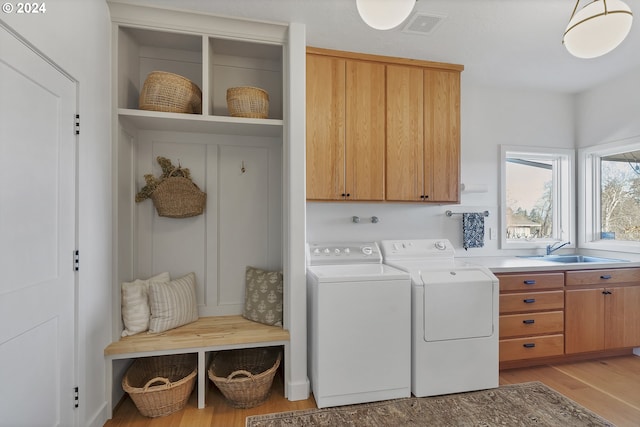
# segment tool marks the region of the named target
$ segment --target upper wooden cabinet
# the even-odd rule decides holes
[[[387,131],[386,200],[399,201],[455,202],[459,202],[460,122],[460,71],[426,69],[412,66],[388,65],[386,70],[387,74],[387,98],[386,119]]]
[[[385,70],[382,64],[321,55],[307,54],[307,198],[317,200],[384,200],[384,164],[385,130],[384,120],[385,90]]]
[[[307,47],[307,200],[425,201],[454,203],[459,201],[460,115],[460,73],[463,66],[336,51]]]

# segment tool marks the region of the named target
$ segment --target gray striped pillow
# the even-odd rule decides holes
[[[170,281],[170,276],[168,272],[164,272],[145,280],[138,279],[133,282],[122,282],[121,293],[122,298],[121,309],[124,326],[122,336],[128,336],[149,330],[150,312],[148,297],[148,290],[150,281],[165,282]]]
[[[178,279],[168,282],[160,282],[152,281],[149,285],[149,302],[151,313],[149,332],[153,333],[157,333],[193,322],[198,319],[198,313],[195,289],[195,274],[192,272]]]

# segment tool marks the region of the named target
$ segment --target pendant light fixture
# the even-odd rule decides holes
[[[588,4],[576,13],[580,0],[577,1],[563,37],[563,43],[568,51],[573,55],[579,58],[593,58],[601,56],[613,50],[627,37],[632,25],[633,15],[628,5],[620,0],[595,0]]]
[[[356,0],[357,9],[364,22],[371,27],[378,30],[386,30],[394,28],[401,24],[410,14],[414,7],[416,0]]]

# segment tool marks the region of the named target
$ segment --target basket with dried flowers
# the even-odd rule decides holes
[[[157,160],[162,170],[162,175],[158,178],[154,177],[153,174],[144,174],[146,184],[137,194],[135,198],[135,202],[141,202],[151,197],[159,216],[178,218],[182,218],[195,216],[203,214],[206,202],[206,193],[202,192],[192,180],[189,169],[180,166],[175,167],[169,159],[159,156]]]

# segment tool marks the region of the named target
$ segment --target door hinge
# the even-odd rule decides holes
[[[74,271],[79,271],[79,250],[74,250],[73,257],[73,267]]]
[[[75,135],[79,135],[80,131],[80,116],[81,115],[77,114],[75,116]]]
[[[79,387],[75,386],[77,387],[74,387],[74,408],[78,408],[79,406]]]

